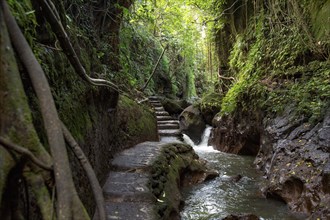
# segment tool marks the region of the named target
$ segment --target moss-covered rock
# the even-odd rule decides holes
[[[125,96],[120,96],[118,104],[116,111],[116,114],[118,126],[121,130],[124,137],[123,138],[130,141],[140,143],[138,142],[143,142],[149,140],[158,140],[157,129],[157,125],[156,118],[151,109],[148,107],[137,103],[131,99]]]
[[[165,110],[166,111],[171,115],[178,115],[183,111],[186,106],[183,105],[185,104],[180,101],[176,100],[167,98],[163,98],[162,100],[161,98],[161,102]]]
[[[192,105],[188,107],[179,115],[180,128],[182,132],[188,135],[194,143],[198,144],[201,140],[201,137],[206,125],[199,109]]]
[[[179,219],[180,208],[182,204],[180,189],[181,186],[185,185],[184,182],[187,182],[187,178],[194,179],[194,183],[199,183],[218,175],[218,173],[210,170],[206,167],[204,162],[200,160],[198,156],[190,145],[179,143],[170,143],[163,147],[161,155],[154,161],[151,171],[151,179],[149,184],[151,189],[157,200],[157,213],[160,219],[168,220]],[[194,178],[190,177],[194,176]]]

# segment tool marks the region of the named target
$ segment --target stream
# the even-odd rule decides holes
[[[185,142],[193,146],[197,154],[202,158],[208,161],[209,166],[219,172],[219,177],[201,184],[186,188],[182,190],[183,198],[185,202],[185,206],[181,212],[181,219],[186,220],[210,220],[221,219],[231,214],[254,214],[260,217],[260,219],[279,220],[293,220],[302,219],[291,213],[286,205],[282,202],[264,198],[261,193],[260,189],[260,185],[263,179],[261,175],[254,167],[253,162],[255,157],[230,154],[214,150],[212,146],[207,146],[208,139],[212,128],[208,126],[204,132],[202,142],[197,146],[192,142],[188,136],[184,135]],[[230,178],[239,174],[243,176],[237,183]]]

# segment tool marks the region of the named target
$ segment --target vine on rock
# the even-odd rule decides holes
[[[56,191],[56,206],[57,219],[77,219],[81,220],[86,219],[90,219],[85,208],[79,198],[74,185],[65,143],[64,136],[69,144],[72,146],[77,156],[81,162],[91,182],[92,187],[96,200],[100,219],[105,219],[104,205],[104,201],[100,186],[97,180],[94,172],[88,161],[74,139],[64,125],[60,121],[50,88],[44,72],[23,35],[10,11],[6,1],[2,0],[0,14],[1,22],[5,22],[4,27],[8,29],[8,33],[4,32],[4,36],[9,33],[13,45],[21,61],[28,73],[39,102],[45,129],[47,134],[48,142],[53,160],[53,166],[52,167],[39,158],[34,153],[23,147],[18,146],[13,140],[8,140],[6,136],[0,138],[0,145],[6,147],[9,151],[13,150],[21,154],[27,155],[34,164],[48,171],[53,168],[54,174]],[[39,176],[31,164],[32,168],[26,167],[21,169],[21,171],[35,193],[39,208],[44,219],[53,219],[53,206],[49,191],[51,184],[46,187],[46,183],[51,178],[49,173]],[[12,213],[7,214],[1,210],[0,215],[5,217],[12,216]],[[4,63],[7,72],[16,72],[12,70]],[[49,161],[50,157],[45,153],[45,158]],[[15,166],[14,164],[5,172],[9,174],[10,168]],[[17,73],[17,77],[21,85],[20,78]],[[5,188],[1,185],[0,191]],[[0,76],[2,78],[6,78],[6,75]],[[43,149],[40,143],[39,148]],[[19,212],[14,215],[21,215]],[[24,100],[24,105],[26,105],[26,100]],[[104,80],[99,83],[103,84]],[[10,48],[7,45],[6,49]],[[21,91],[24,88],[20,87]]]

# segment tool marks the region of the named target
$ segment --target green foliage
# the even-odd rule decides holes
[[[236,80],[223,99],[221,107],[221,114],[226,114],[231,113],[239,109],[249,111],[256,109],[260,109],[270,113],[280,113],[287,105],[293,105],[299,115],[304,115],[314,121],[319,120],[329,105],[330,95],[329,78],[330,66],[325,45],[316,49],[317,45],[311,43],[312,31],[305,26],[309,23],[307,11],[296,7],[294,13],[289,16],[294,16],[300,9],[305,15],[298,18],[294,17],[286,17],[279,21],[280,14],[285,10],[289,10],[286,5],[281,3],[273,7],[269,11],[261,10],[257,11],[256,16],[250,19],[247,27],[243,33],[235,35],[236,38],[230,54],[229,61],[230,71]],[[326,7],[326,3],[322,4],[318,6],[322,8]],[[292,19],[297,19],[298,23],[291,23]],[[325,43],[327,41],[323,41],[319,44]],[[327,35],[324,31],[323,36]],[[323,57],[319,55],[323,53]]]
[[[221,103],[222,99],[221,95],[213,91],[206,93],[202,96],[199,106],[202,112],[204,112],[207,110],[211,110],[215,112],[219,112],[221,108]]]
[[[325,112],[324,111],[329,108],[330,100],[330,64],[325,62],[314,61],[305,66],[294,66],[288,69],[285,74],[285,78],[277,85],[278,88],[270,92],[268,98],[265,102],[265,106],[274,113],[283,111],[285,106],[292,105],[296,106],[296,110],[300,115],[304,115],[309,118],[313,122],[321,118]]]
[[[259,66],[262,65],[262,57],[265,43],[265,39],[263,33],[263,26],[264,16],[260,15],[255,31],[253,26],[249,27],[254,30],[248,31],[244,37],[245,42],[242,37],[238,34],[236,42],[231,53],[230,58],[229,64],[233,71],[238,71],[236,78],[237,80],[227,93],[222,102],[221,110],[223,114],[233,112],[238,106],[242,107],[246,109],[259,107],[260,102],[255,102],[252,106],[248,103],[253,99],[257,100],[264,95],[264,90],[263,86],[257,84],[264,73]],[[247,41],[253,41],[251,48],[249,48],[247,55],[245,51],[246,49]]]
[[[154,80],[158,81],[164,81],[164,78],[169,78],[172,85],[171,94],[175,94],[183,92],[185,97],[189,98],[196,96],[195,81],[195,76],[202,71],[205,60],[203,56],[204,51],[205,39],[201,34],[204,33],[203,24],[209,7],[212,1],[200,1],[194,0],[188,1],[152,1],[150,0],[141,2],[135,2],[133,13],[129,17],[127,26],[134,27],[135,33],[139,31],[164,45],[168,45],[169,47],[165,54],[162,64],[163,70]],[[143,53],[150,52],[150,49],[146,46]],[[155,86],[158,87],[159,83],[156,82]],[[150,57],[155,57],[151,53]],[[146,66],[150,64],[146,63]]]

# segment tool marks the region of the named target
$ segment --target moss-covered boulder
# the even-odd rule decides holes
[[[158,140],[157,127],[157,122],[155,116],[149,107],[142,105],[137,103],[131,99],[125,96],[120,96],[120,97],[116,111],[117,125],[120,129],[120,133],[123,139],[123,140],[127,140],[130,144],[132,146],[137,143],[143,142],[149,140]]]
[[[179,100],[167,98],[163,98],[161,101],[162,104],[165,110],[171,115],[179,115],[189,104],[183,100]]]
[[[206,126],[205,122],[199,109],[192,105],[184,109],[184,110],[179,116],[180,128],[184,134],[188,135],[195,144],[196,144],[200,143],[202,134]]]
[[[180,207],[183,202],[181,198],[180,187],[185,185],[190,179],[195,181],[190,184],[200,183],[208,179],[214,178],[219,174],[215,171],[209,170],[206,165],[198,156],[190,145],[179,143],[169,143],[162,147],[162,152],[154,162],[151,169],[151,174],[150,187],[154,195],[157,199],[156,211],[160,219],[172,219],[170,220],[180,219]]]

